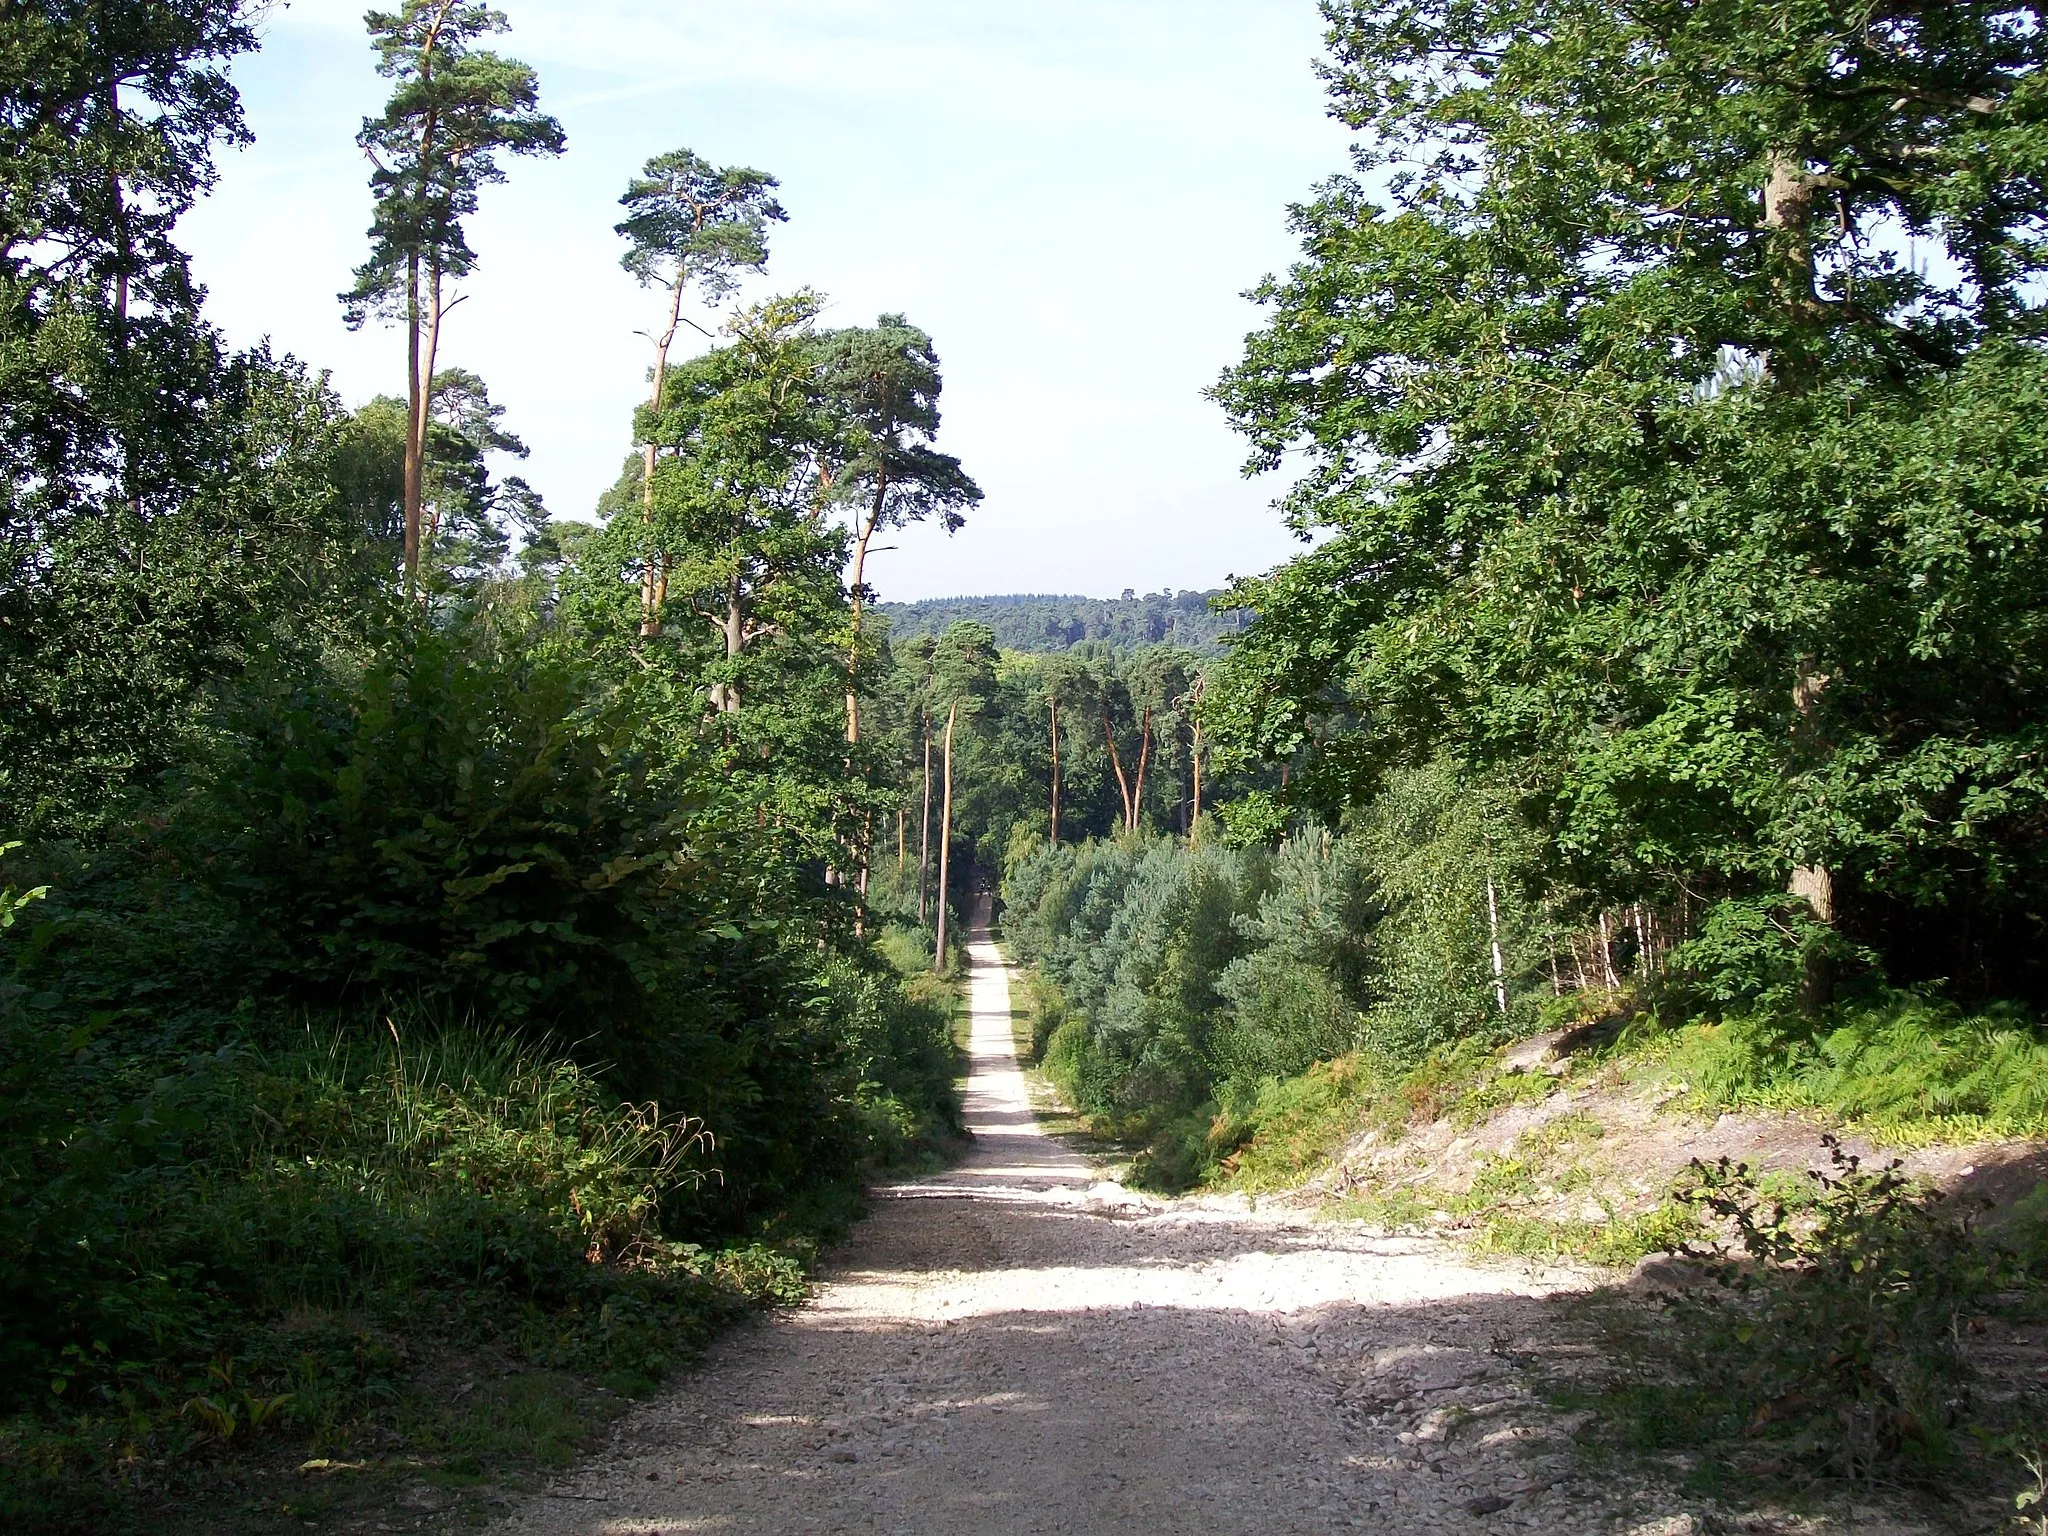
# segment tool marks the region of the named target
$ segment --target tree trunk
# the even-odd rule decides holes
[[[919,879],[918,918],[921,928],[927,920],[927,901],[929,858],[931,794],[931,760],[932,738],[930,718],[928,712],[923,715],[923,776]]]
[[[1199,844],[1202,795],[1202,729],[1198,715],[1192,722],[1192,806],[1189,838],[1191,847]]]
[[[1102,720],[1108,752],[1117,780],[1124,812],[1123,818],[1127,829],[1133,821],[1132,800],[1129,785],[1121,764],[1109,715],[1105,710]]]
[[[857,878],[857,899],[855,911],[855,939],[862,939],[865,935],[865,908],[869,890],[872,830],[872,808],[864,813],[859,872]]]
[[[1774,281],[1789,317],[1797,320],[1813,315],[1817,302],[1811,232],[1817,184],[1801,153],[1783,148],[1772,152],[1763,198],[1764,227],[1771,232]],[[1801,656],[1795,661],[1793,687],[1795,741],[1811,742],[1816,711],[1828,680],[1811,656]],[[1819,863],[1794,866],[1787,891],[1806,902],[1819,922],[1832,928],[1836,918],[1832,871]],[[1809,1014],[1825,1007],[1833,1000],[1834,979],[1830,957],[1818,951],[1807,956],[1800,994],[1801,1005]],[[1795,392],[1806,387],[1808,369],[1804,357],[1772,358],[1767,366],[1778,388]]]
[[[1128,817],[1128,830],[1134,834],[1138,829],[1138,820],[1142,805],[1142,796],[1152,740],[1151,723],[1152,710],[1147,706],[1143,712],[1141,731],[1141,752],[1136,770]]]
[[[906,833],[907,809],[899,803],[898,818],[899,884],[898,889],[900,894],[900,881],[906,870]]]
[[[1500,939],[1495,885],[1490,870],[1485,876],[1485,885],[1489,923],[1493,987],[1499,1012],[1504,1016],[1509,1012],[1505,988],[1503,955]]]
[[[1612,959],[1609,924],[1606,912],[1602,910],[1599,915],[1598,929],[1600,938],[1600,957],[1607,988],[1610,992],[1619,991],[1619,983]]]
[[[738,580],[734,578],[727,590],[727,612],[720,626],[727,661],[736,661],[746,644],[745,617]],[[739,712],[741,703],[739,685],[735,679],[714,684],[712,691],[713,702],[720,713],[730,714]]]
[[[429,258],[424,355],[416,391],[417,407],[413,430],[413,490],[414,504],[407,529],[412,542],[411,576],[416,586],[427,553],[431,552],[432,535],[421,527],[424,495],[424,447],[430,421],[440,332],[445,311],[443,299],[443,274],[437,259]]]
[[[661,627],[660,611],[666,595],[666,562],[654,546],[652,534],[652,482],[657,463],[657,446],[652,442],[643,445],[643,480],[642,493],[643,523],[647,536],[646,562],[642,574],[642,614],[640,632],[643,637],[659,635]],[[680,322],[680,308],[687,279],[687,267],[680,262],[671,289],[670,311],[665,329],[654,340],[655,359],[649,405],[652,410],[660,410],[665,385],[666,359]]]
[[[1049,698],[1051,743],[1050,826],[1050,841],[1055,848],[1059,843],[1060,793],[1060,764],[1057,697]]]
[[[1794,866],[1790,875],[1787,892],[1805,901],[1820,924],[1833,928],[1837,917],[1831,869],[1817,863]],[[1794,734],[1803,741],[1810,740],[1815,729],[1815,714],[1830,678],[1819,671],[1812,657],[1802,655],[1796,663],[1793,696],[1795,712]],[[1801,1009],[1811,1014],[1833,1002],[1835,980],[1831,956],[1818,950],[1807,956],[1800,992]]]
[[[858,742],[860,725],[856,685],[863,614],[864,561],[872,537],[881,522],[889,480],[885,469],[878,476],[875,498],[858,534],[853,558],[851,592],[851,635],[847,663],[846,707],[848,742]]]
[[[937,930],[934,967],[935,971],[943,971],[946,959],[950,839],[951,775],[952,746],[957,710],[956,701],[950,708],[944,739],[943,796],[940,847]]]
[[[420,378],[421,344],[420,260],[416,251],[407,254],[408,414],[403,469],[402,505],[403,509],[403,562],[408,592],[416,586],[418,577],[422,494],[422,460],[424,396]]]

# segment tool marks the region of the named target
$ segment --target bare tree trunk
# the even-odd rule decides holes
[[[742,604],[738,578],[734,577],[727,590],[727,612],[720,626],[727,660],[734,661],[740,656],[746,644],[745,613]],[[740,689],[736,680],[713,684],[712,699],[718,711],[725,714],[737,713],[741,706]]]
[[[940,846],[937,927],[934,968],[942,972],[946,958],[950,838],[951,776],[952,746],[957,709],[957,702],[950,706],[944,739],[943,800]]]
[[[1835,896],[1831,869],[1819,864],[1795,865],[1790,874],[1787,892],[1806,901],[1818,922],[1832,928],[1836,920]],[[1797,662],[1793,695],[1796,718],[1794,731],[1803,738],[1810,737],[1814,729],[1814,716],[1830,678],[1819,672],[1812,658],[1803,656]],[[1808,955],[1799,995],[1803,1010],[1811,1014],[1832,1003],[1835,981],[1831,957],[1822,951]]]
[[[898,817],[899,889],[900,895],[900,881],[906,870],[906,834],[907,808],[899,804]]]
[[[1636,959],[1636,971],[1639,976],[1647,975],[1649,968],[1649,943],[1643,905],[1639,900],[1633,907],[1633,915],[1638,943],[1638,953]]]
[[[415,330],[412,359],[419,368],[413,393],[414,413],[411,425],[410,486],[412,500],[407,519],[407,537],[410,545],[409,582],[417,587],[423,563],[438,529],[426,530],[422,527],[424,491],[424,448],[430,422],[439,337],[446,308],[443,301],[443,275],[438,260],[430,258],[426,299],[426,329],[423,358]]]
[[[930,832],[932,731],[929,713],[923,715],[923,779],[919,879],[918,918],[921,927],[927,920],[927,900]]]
[[[1102,719],[1109,756],[1117,779],[1124,811],[1124,821],[1127,829],[1133,823],[1134,817],[1130,787],[1120,760],[1109,715],[1105,710]]]
[[[1553,983],[1553,997],[1562,997],[1562,986],[1560,970],[1556,953],[1556,939],[1553,933],[1550,943],[1549,967]]]
[[[407,261],[408,416],[403,468],[403,561],[408,591],[418,584],[422,490],[422,453],[425,400],[420,377],[421,343],[420,260],[417,252],[410,252]]]
[[[1192,806],[1189,837],[1191,846],[1199,843],[1202,796],[1202,730],[1199,715],[1193,720],[1191,757],[1192,761]]]
[[[642,575],[642,613],[640,630],[641,636],[658,636],[661,626],[660,612],[666,596],[666,562],[653,545],[652,530],[653,479],[657,463],[657,446],[651,441],[643,445],[643,477],[642,494],[643,522],[647,535],[646,561]],[[687,268],[679,262],[671,291],[670,309],[666,327],[654,340],[655,358],[649,404],[651,410],[660,410],[665,386],[666,360],[680,321],[680,308],[687,279]]]
[[[641,584],[641,612],[640,633],[644,638],[659,634],[658,608],[661,559],[655,548],[652,527],[652,483],[657,463],[657,449],[654,443],[643,444],[643,477],[642,498],[645,550]]]
[[[847,663],[846,709],[847,717],[847,741],[859,741],[860,720],[856,687],[863,613],[864,560],[872,537],[879,526],[885,507],[889,480],[885,470],[878,474],[876,492],[867,517],[863,521],[857,537],[852,566],[851,599],[851,635]]]
[[[1763,194],[1763,223],[1770,236],[1775,283],[1787,312],[1796,320],[1812,315],[1817,303],[1811,233],[1818,183],[1798,148],[1774,149]],[[1812,656],[1800,656],[1795,662],[1793,686],[1795,737],[1811,741],[1817,708],[1828,681]],[[1819,922],[1831,928],[1836,919],[1832,871],[1818,863],[1795,866],[1789,877],[1788,892],[1806,902]],[[1808,955],[1800,995],[1802,1007],[1811,1013],[1828,1005],[1835,993],[1831,960],[1824,952]],[[1805,359],[1796,356],[1790,359],[1771,358],[1766,365],[1780,389],[1798,392],[1807,383]]]
[[[1615,971],[1612,959],[1609,924],[1606,912],[1602,910],[1599,915],[1600,957],[1607,987],[1610,992],[1619,990],[1618,976]]]
[[[1060,791],[1060,762],[1057,696],[1049,698],[1051,741],[1051,777],[1050,810],[1051,844],[1056,847],[1059,843]]]
[[[1485,880],[1491,947],[1491,959],[1494,990],[1499,1011],[1504,1017],[1508,1011],[1504,979],[1503,953],[1501,948],[1495,884],[1489,869]]]
[[[1137,766],[1128,819],[1128,830],[1134,834],[1138,829],[1138,818],[1141,810],[1143,789],[1152,740],[1151,724],[1152,712],[1148,705],[1143,712],[1141,732],[1141,753]]]

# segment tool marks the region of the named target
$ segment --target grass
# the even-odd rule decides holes
[[[458,1028],[422,1038],[316,1039],[224,1053],[158,1086],[140,1111],[78,1130],[31,1168],[16,1142],[7,1172],[38,1196],[10,1213],[49,1297],[35,1310],[13,1285],[8,1416],[0,1424],[0,1526],[26,1532],[257,1529],[288,1505],[299,1519],[363,1508],[420,1478],[519,1482],[569,1460],[628,1397],[646,1394],[737,1314],[802,1298],[805,1266],[858,1209],[853,1189],[816,1189],[755,1230],[710,1247],[665,1238],[660,1212],[706,1176],[709,1149],[694,1122],[614,1100],[585,1070],[491,1034]]]
[[[722,1327],[750,1310],[800,1302],[810,1266],[860,1213],[859,1176],[900,1157],[937,1157],[957,1130],[957,1109],[909,1103],[880,1083],[847,1084],[830,1173],[789,1180],[744,1223],[705,1217],[699,1191],[716,1192],[720,1151],[692,1118],[620,1100],[595,1071],[506,1034],[394,1012],[383,1028],[245,1039],[206,1055],[101,1053],[100,1039],[0,1023],[0,1244],[23,1261],[0,1276],[0,1530],[101,1533],[269,1530],[283,1517],[310,1524],[371,1520],[425,1484],[441,1490],[461,1520],[576,1456],[627,1401],[653,1391]],[[938,1026],[957,1002],[957,985],[920,973],[876,1019],[919,1049],[947,1055]]]

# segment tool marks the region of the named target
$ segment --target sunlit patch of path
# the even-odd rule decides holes
[[[1683,1505],[1667,1492],[1616,1474],[1584,1479],[1563,1430],[1532,1388],[1528,1362],[1577,1350],[1544,1298],[1587,1282],[1566,1273],[1476,1264],[1427,1239],[1389,1237],[1289,1216],[1149,1200],[1122,1190],[1035,1124],[1012,1047],[1008,974],[982,923],[970,943],[972,1027],[965,1109],[973,1150],[950,1172],[884,1187],[809,1306],[729,1335],[669,1396],[628,1416],[605,1451],[550,1492],[524,1502],[501,1529],[509,1536],[650,1536],[654,1533],[878,1532],[917,1536],[994,1536],[998,1533],[1217,1533],[1521,1531],[1650,1533],[1683,1530]]]

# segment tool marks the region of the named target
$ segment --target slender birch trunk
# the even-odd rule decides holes
[[[1508,1009],[1505,987],[1503,955],[1500,939],[1495,883],[1489,869],[1485,881],[1491,945],[1491,959],[1494,991],[1499,1012],[1505,1017]]]

